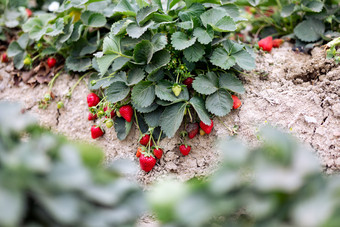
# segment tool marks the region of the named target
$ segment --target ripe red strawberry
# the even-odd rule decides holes
[[[161,159],[163,152],[164,151],[160,148],[154,148],[153,150],[153,154],[154,154],[156,158]]]
[[[6,52],[2,54],[1,57],[1,62],[6,63],[9,61],[8,58],[7,53]]]
[[[95,125],[93,125],[91,129],[91,135],[93,139],[95,139],[102,136],[104,133],[100,127]]]
[[[210,134],[212,130],[213,126],[213,122],[211,119],[211,125],[208,125],[204,124],[201,120],[200,122],[200,126],[203,131],[207,134]]]
[[[94,120],[97,118],[97,114],[94,114],[90,112],[88,116],[88,119],[89,121]]]
[[[151,171],[153,167],[154,167],[156,163],[156,159],[150,154],[141,153],[141,155],[139,159],[140,163],[140,165],[141,169],[145,171],[146,172],[147,172]]]
[[[259,47],[263,49],[265,51],[266,51],[270,52],[273,46],[272,38],[273,37],[269,36],[265,38],[260,40],[258,43]]]
[[[131,122],[133,114],[133,110],[131,106],[130,105],[127,105],[120,107],[119,112],[120,114],[126,121]]]
[[[185,156],[188,155],[191,150],[191,146],[189,144],[188,146],[183,144],[181,145],[180,145],[179,149],[181,153]]]
[[[94,93],[90,93],[87,97],[88,108],[89,107],[95,106],[100,102],[100,98]]]
[[[150,140],[150,148],[153,144],[152,140],[149,139],[151,139],[149,134],[145,134],[140,140],[141,141],[139,141],[141,145],[147,146]]]
[[[232,94],[233,104],[233,109],[236,109],[240,107],[241,106],[241,102],[239,98],[237,96],[233,95]]]
[[[275,48],[279,48],[284,41],[283,39],[274,39],[272,42],[273,47]]]
[[[113,109],[110,114],[110,116],[112,119],[115,115],[115,111]],[[104,110],[105,113],[107,111],[108,107],[104,107],[103,111]],[[107,118],[107,114],[105,117]]]
[[[51,57],[50,56],[47,60],[47,63],[49,67],[50,68],[54,67],[56,63],[57,62],[55,58]]]
[[[192,84],[194,80],[192,77],[190,77],[186,78],[183,82],[183,84],[187,85],[187,86],[189,90],[192,86]]]
[[[198,123],[190,123],[186,126],[186,130],[188,133],[188,137],[191,139],[195,137],[199,131],[199,127]]]
[[[32,12],[30,9],[26,8],[25,10],[28,17],[31,17],[33,13]]]
[[[142,147],[138,147],[136,154],[136,156],[138,159],[141,155],[141,151],[142,153],[143,149]]]

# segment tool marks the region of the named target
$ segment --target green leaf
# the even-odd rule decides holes
[[[74,24],[70,23],[66,25],[63,30],[63,34],[62,34],[58,37],[58,41],[63,43],[70,39],[71,36],[73,32],[74,26]]]
[[[157,82],[161,80],[165,77],[164,72],[163,70],[156,70],[156,72],[153,72],[147,76],[147,80],[150,81]]]
[[[195,37],[189,39],[185,33],[181,32],[176,32],[174,33],[173,34],[171,38],[172,44],[172,46],[177,50],[182,50],[187,48],[191,46],[195,43],[197,38]]]
[[[145,71],[150,74],[152,74],[159,70],[161,68],[167,65],[170,61],[171,57],[170,53],[166,50],[162,50],[157,52],[153,55],[153,56],[150,63],[146,66]]]
[[[163,112],[163,107],[159,107],[161,108],[157,108],[156,110],[149,113],[145,113],[144,116],[145,121],[149,127],[153,127],[154,128],[158,126],[159,126],[161,116]]]
[[[324,6],[324,3],[320,1],[303,1],[301,5],[302,9],[306,12],[321,12]]]
[[[153,111],[158,108],[158,104],[156,103],[154,103],[147,107],[141,107],[132,100],[132,104],[135,109],[140,113],[148,113]]]
[[[80,39],[81,35],[84,25],[79,21],[74,24],[74,28],[72,34],[70,38],[71,41],[78,41]]]
[[[25,205],[23,196],[25,194],[19,191],[19,187],[16,188],[18,189],[9,189],[5,188],[5,185],[1,185],[0,188],[0,224],[3,226],[18,226],[22,225],[20,223],[22,218]],[[2,168],[2,170],[6,170],[6,168]],[[4,182],[6,178],[1,181]],[[13,173],[11,170],[9,173]]]
[[[203,44],[207,44],[211,42],[212,42],[214,36],[214,32],[212,27],[209,24],[206,29],[200,28],[202,27],[195,28],[194,33],[193,33],[195,37],[197,37],[198,42],[202,43]]]
[[[143,24],[151,18],[152,18],[154,11],[155,13],[158,9],[158,7],[156,6],[147,6],[143,8],[142,8],[138,11],[136,16],[136,20],[138,24],[138,25],[143,26]]]
[[[219,79],[219,87],[222,88],[227,89],[234,92],[241,94],[242,94],[246,91],[245,90],[242,83],[234,74],[230,73],[221,73]]]
[[[205,3],[218,4],[222,3],[219,1],[221,0],[185,0],[186,6],[188,7],[195,3],[203,3],[201,4]]]
[[[188,21],[195,17],[199,17],[203,12],[204,14],[205,9],[203,5],[201,4],[196,3],[194,4],[193,4],[188,8],[184,10],[181,10],[178,14],[178,15],[182,21]]]
[[[143,64],[149,64],[152,58],[153,54],[153,47],[150,41],[146,40],[143,40],[137,44],[133,52],[133,56],[136,63]]]
[[[236,62],[242,69],[247,70],[251,70],[255,69],[256,65],[255,64],[255,58],[252,57],[250,53],[249,54],[246,50],[242,50],[238,52],[234,54],[233,53],[233,58],[234,56]]]
[[[196,43],[188,48],[187,48],[183,51],[185,58],[190,62],[196,62],[200,60],[203,56],[205,52],[204,50],[204,46],[202,44]]]
[[[123,118],[116,117],[114,124],[114,127],[117,134],[117,138],[120,140],[124,140],[129,134],[130,133],[133,122],[134,121],[128,122]]]
[[[123,82],[114,82],[105,90],[105,94],[107,97],[107,101],[109,101],[113,103],[115,103],[124,99],[130,92],[130,88]]]
[[[294,11],[295,7],[295,4],[292,3],[292,4],[287,5],[282,8],[281,12],[281,16],[283,17],[287,17],[291,15]]]
[[[181,1],[179,0],[167,0],[167,11],[168,11],[175,5],[179,2]]]
[[[158,10],[159,8],[162,12],[163,11],[163,7],[162,2],[161,0],[152,0],[152,4],[158,7]]]
[[[303,21],[296,26],[294,30],[294,34],[301,40],[307,42],[312,42],[316,41],[320,39],[322,34],[325,32],[325,26],[323,22],[319,20],[313,19],[309,19]]]
[[[236,61],[234,57],[229,55],[224,48],[218,48],[216,49],[215,49],[211,57],[210,56],[210,60],[213,65],[221,67],[223,69],[229,69],[236,64]]]
[[[214,93],[215,94],[209,95],[206,99],[206,107],[208,110],[208,111],[217,116],[224,116],[228,114],[232,108],[233,104],[233,100],[230,94],[226,90],[220,89],[219,90]]]
[[[177,26],[180,28],[187,30],[193,29],[194,25],[193,21],[183,21],[185,22],[181,22],[177,23]]]
[[[56,54],[58,50],[54,47],[50,46],[46,48],[41,52],[42,57],[43,56],[46,56],[55,54],[55,52]]]
[[[46,35],[52,36],[56,36],[62,33],[63,33],[64,26],[64,22],[63,18],[60,18],[56,20],[53,24],[46,27]]]
[[[67,69],[72,70],[70,71],[80,72],[84,72],[91,68],[91,58],[88,57],[84,58],[70,56],[66,58],[66,65]]]
[[[136,16],[136,9],[132,6],[128,0],[120,0],[116,6],[113,10],[113,13],[116,14],[122,14],[128,16]]]
[[[201,97],[195,96],[190,99],[191,106],[192,105],[199,117],[201,121],[202,121],[206,124],[209,125],[211,124],[211,120],[210,120],[208,111],[206,110],[204,101]]]
[[[98,57],[96,58],[101,75],[105,75],[105,74],[115,59],[116,59],[121,56],[115,54],[108,54],[110,55],[105,55],[101,57]]]
[[[248,19],[241,17],[240,10],[238,6],[234,4],[232,4],[228,3],[230,4],[225,4],[219,7],[219,8],[224,10],[227,14],[229,16],[236,22],[242,21],[246,21]]]
[[[127,84],[130,86],[138,83],[145,78],[145,74],[143,70],[139,68],[135,68],[131,70],[128,74],[127,80]]]
[[[103,54],[121,54],[121,51],[120,38],[116,36],[112,37],[105,37],[103,43]]]
[[[141,37],[148,29],[150,27],[155,23],[152,21],[150,21],[142,27],[140,27],[137,23],[133,23],[129,24],[127,28],[126,29],[128,35],[132,38],[137,39]]]
[[[156,84],[155,89],[155,93],[158,98],[162,100],[169,101],[175,101],[177,99],[173,93],[171,89],[172,83],[168,81],[164,80],[163,80]]]
[[[236,29],[236,25],[232,18],[231,17],[226,15],[226,13],[223,9],[213,8],[212,8],[201,15],[200,17],[204,26],[207,27],[207,25],[210,25],[215,31],[222,32],[235,31]]]
[[[21,48],[24,50],[26,49],[29,42],[29,35],[26,33],[25,33],[21,35],[17,41]]]
[[[113,24],[111,28],[111,30],[112,34],[116,36],[117,35],[125,34],[126,30],[126,28],[127,28],[129,24],[133,23],[133,21],[128,18],[124,18],[124,19],[118,21],[114,23]]]
[[[27,54],[26,52],[21,52],[23,53],[20,53],[14,56],[13,60],[15,68],[20,69],[24,66],[24,62],[23,64],[24,58],[25,58]]]
[[[186,103],[180,102],[182,103],[177,103],[165,108],[165,109],[161,116],[160,123],[161,128],[168,138],[170,138],[174,136],[176,132],[179,128],[182,122],[184,115],[184,114],[186,107]]]
[[[197,92],[201,94],[208,95],[213,93],[218,90],[218,80],[217,76],[213,73],[209,71],[207,75],[200,74],[202,75],[197,76],[193,82],[192,86]]]
[[[97,73],[93,73],[90,77],[89,82],[89,89],[92,90],[96,90],[100,88],[106,88],[110,85],[115,82],[124,82],[125,84],[126,77],[126,73],[124,72],[118,72],[114,77],[110,76],[111,77],[100,78],[98,74]],[[95,85],[91,85],[91,81],[93,80],[95,80],[97,81]]]
[[[105,26],[106,22],[107,22],[105,16],[102,14],[90,11],[86,11],[81,13],[81,19],[85,25],[92,27],[101,27]]]
[[[13,57],[24,52],[25,50],[21,48],[21,47],[17,41],[12,41],[9,46],[7,50],[7,53],[8,57]]]
[[[249,3],[254,7],[258,5],[259,5],[261,0],[248,0]]]
[[[123,68],[130,60],[129,58],[123,57],[120,57],[116,58],[113,62],[111,69],[113,71],[117,71]]]
[[[151,43],[152,41],[153,49],[154,53],[160,50],[164,49],[167,44],[167,38],[166,34],[158,33],[156,34],[152,37]]]
[[[137,103],[141,107],[146,107],[150,106],[153,102],[155,98],[155,87],[153,84],[153,82],[147,81],[142,81],[133,87],[132,92],[132,96],[131,96],[134,102]]]

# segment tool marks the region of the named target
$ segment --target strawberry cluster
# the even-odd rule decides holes
[[[270,36],[267,37],[262,39],[258,42],[259,48],[265,51],[269,52],[271,51],[273,47],[276,48],[280,47],[281,45],[284,41],[283,39],[274,39]]]

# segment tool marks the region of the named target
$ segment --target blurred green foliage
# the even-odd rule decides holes
[[[148,197],[154,211],[161,222],[167,226],[240,226],[277,227],[283,226],[330,227],[340,226],[340,176],[324,176],[314,154],[304,146],[300,145],[291,137],[272,128],[265,128],[260,137],[264,142],[259,148],[251,149],[235,139],[221,141],[219,145],[223,158],[220,168],[210,177],[201,180],[197,179],[184,183],[173,182],[168,180],[160,183],[149,193]]]
[[[21,113],[20,105],[0,102],[0,226],[128,226],[132,226],[140,215],[146,208],[143,195],[138,186],[130,180],[121,177],[121,173],[116,170],[118,163],[106,168],[102,168],[103,154],[101,150],[93,146],[69,142],[63,137],[55,135],[37,125],[35,120],[29,116]]]

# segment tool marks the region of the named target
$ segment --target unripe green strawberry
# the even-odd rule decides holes
[[[176,97],[178,97],[180,94],[182,89],[180,85],[176,84],[172,86],[172,90]]]
[[[105,121],[107,122],[105,123],[107,128],[111,128],[113,125],[113,121],[111,120],[107,120],[109,121]]]
[[[48,93],[47,92],[44,96],[44,100],[46,101],[50,101],[52,98],[50,94]]]
[[[30,65],[31,63],[31,58],[30,57],[26,57],[24,60],[24,65]]]
[[[60,109],[64,107],[64,103],[61,101],[60,100],[57,104],[57,108]]]
[[[97,115],[98,117],[102,117],[104,114],[105,113],[101,110],[99,111],[98,111]]]

